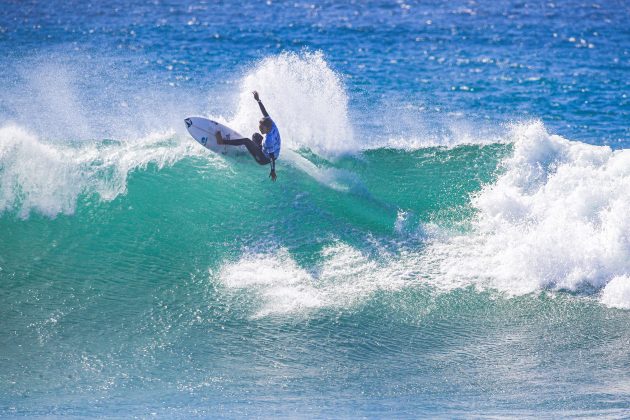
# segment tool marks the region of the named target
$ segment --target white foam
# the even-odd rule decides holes
[[[347,244],[336,243],[321,250],[320,262],[310,270],[300,267],[287,250],[283,248],[269,253],[248,255],[235,262],[225,264],[219,274],[219,281],[231,292],[243,291],[254,295],[258,302],[254,310],[254,317],[261,317],[276,314],[304,314],[315,309],[330,308],[350,308],[364,301],[378,290],[397,290],[410,284],[413,278],[403,271],[399,271],[397,263],[386,260],[380,263]]]
[[[627,216],[630,205],[630,150],[612,150],[608,147],[588,145],[548,134],[541,122],[513,126],[514,153],[503,164],[503,172],[493,184],[489,185],[472,199],[478,213],[472,234],[458,236],[433,244],[423,258],[434,263],[436,274],[442,283],[458,285],[465,283],[495,288],[510,294],[523,294],[543,289],[579,291],[606,287],[612,280],[630,274],[630,220]],[[609,294],[620,291],[617,286],[604,294],[607,302],[613,301]]]
[[[630,309],[630,276],[615,276],[604,288],[601,297],[601,302],[608,306],[623,309]]]
[[[284,159],[288,160],[289,164],[299,169],[321,184],[338,191],[344,192],[355,191],[365,191],[365,188],[358,176],[346,170],[332,167],[324,167],[318,166],[290,149],[284,151]]]
[[[145,168],[149,164],[156,164],[159,168],[173,163],[185,156],[197,155],[200,151],[192,142],[175,140],[173,132],[157,132],[133,141],[111,142],[89,142],[71,145],[63,145],[43,141],[34,134],[17,125],[9,124],[0,127],[0,212],[16,210],[20,217],[27,218],[32,210],[49,217],[55,217],[58,213],[70,214],[74,212],[78,196],[82,194],[96,194],[103,200],[110,200],[126,192],[128,174],[135,169]]]
[[[495,182],[485,187],[471,199],[477,214],[468,233],[447,233],[429,225],[419,225],[420,235],[409,234],[411,215],[401,209],[393,225],[394,231],[404,238],[427,241],[426,249],[402,247],[397,256],[370,257],[347,245],[337,244],[323,251],[317,266],[310,269],[301,268],[285,250],[276,254],[248,257],[225,266],[220,277],[228,288],[245,289],[256,293],[262,300],[257,316],[275,313],[289,313],[326,307],[351,306],[366,299],[376,290],[395,290],[406,286],[431,285],[437,292],[466,287],[497,290],[507,295],[520,295],[545,290],[557,291],[566,290],[588,295],[599,291],[602,304],[622,308],[630,308],[630,220],[627,216],[630,205],[630,151],[575,142],[548,133],[540,121],[513,126],[510,136],[514,142],[512,155],[502,163],[501,173]]]

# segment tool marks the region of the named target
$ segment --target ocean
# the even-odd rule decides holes
[[[630,4],[625,1],[405,1],[123,1],[75,2],[30,0],[1,2],[0,21],[0,417],[329,418],[627,417],[630,412],[630,28]],[[248,135],[257,131],[260,112],[250,93],[256,89],[283,136],[276,183],[249,156],[229,157],[207,151],[187,134],[184,118],[205,115]]]

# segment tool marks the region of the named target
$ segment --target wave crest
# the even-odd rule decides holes
[[[74,213],[77,199],[81,195],[97,194],[100,199],[108,201],[126,192],[128,174],[134,170],[144,168],[150,164],[155,164],[159,167],[172,164],[184,156],[198,154],[198,148],[194,148],[192,142],[174,142],[172,132],[153,133],[141,139],[123,142],[88,142],[71,145],[63,145],[45,142],[20,126],[10,124],[0,127],[0,212],[16,211],[20,218],[27,218],[33,211],[49,217]]]

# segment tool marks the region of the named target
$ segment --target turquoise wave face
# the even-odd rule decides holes
[[[422,224],[432,223],[454,229],[469,221],[473,213],[468,196],[492,180],[499,157],[507,153],[509,146],[493,145],[489,146],[463,146],[453,149],[431,148],[410,152],[384,149],[369,151],[358,157],[348,157],[321,165],[331,175],[322,183],[288,163],[278,167],[283,182],[276,188],[270,186],[258,166],[251,164],[249,157],[212,163],[201,157],[184,158],[172,166],[160,169],[154,164],[129,174],[125,192],[112,201],[106,201],[95,192],[73,196],[43,197],[42,201],[57,199],[64,201],[75,199],[77,203],[71,215],[42,216],[35,211],[25,221],[18,218],[28,204],[40,199],[38,190],[28,191],[32,196],[16,200],[15,209],[6,212],[0,223],[12,234],[3,241],[3,253],[14,270],[47,256],[43,265],[47,266],[60,258],[69,257],[82,266],[117,266],[115,260],[128,253],[131,258],[142,258],[155,252],[169,258],[178,255],[181,264],[191,256],[214,268],[225,258],[238,257],[245,249],[266,252],[282,247],[296,254],[309,254],[326,244],[338,241],[364,247],[370,236],[380,243],[422,240]],[[106,265],[102,259],[110,251],[112,260]],[[124,263],[124,268],[143,263],[139,261]],[[190,265],[185,272],[194,271]]]

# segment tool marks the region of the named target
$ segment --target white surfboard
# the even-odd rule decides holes
[[[188,131],[193,138],[202,145],[213,152],[227,155],[238,156],[248,154],[247,149],[243,146],[218,145],[216,140],[215,133],[220,130],[224,139],[237,139],[246,137],[226,126],[209,119],[201,117],[189,117],[184,120]]]

